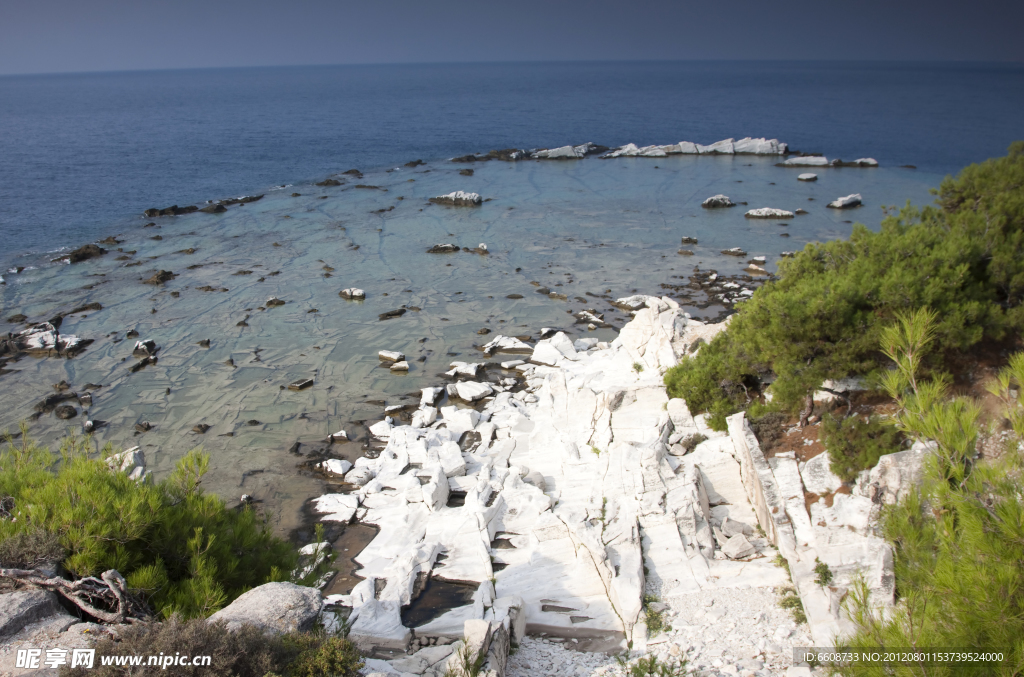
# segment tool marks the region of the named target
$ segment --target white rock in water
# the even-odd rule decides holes
[[[339,430],[339,431],[329,436],[329,441],[335,442],[348,441],[348,436],[346,430]]]
[[[751,262],[763,265],[766,261],[766,257],[764,255],[760,255],[758,256],[752,257]]]
[[[323,514],[322,521],[348,522],[351,520],[359,506],[359,497],[354,494],[326,494],[313,500],[314,510],[318,513]]]
[[[776,139],[754,138],[747,137],[735,142],[733,145],[734,153],[739,154],[774,155],[784,155],[789,147],[786,143],[781,143]]]
[[[536,159],[576,159],[583,158],[595,149],[595,144],[588,142],[578,146],[565,146],[552,149],[539,150],[531,155]]]
[[[409,371],[410,367],[409,363],[404,360],[393,363],[390,367],[390,371],[395,372],[405,372]]]
[[[703,201],[701,206],[704,208],[711,208],[730,207],[735,206],[728,196],[721,194],[719,194],[708,198]]]
[[[343,459],[329,459],[319,464],[319,467],[329,473],[340,475],[345,475],[352,467],[352,463]]]
[[[650,297],[643,295],[636,295],[617,299],[614,303],[614,305],[627,308],[630,310],[638,310],[647,306],[647,302]]]
[[[456,383],[456,390],[460,398],[467,401],[475,401],[480,399],[493,393],[493,389],[488,384],[470,381]]]
[[[381,361],[392,362],[402,361],[406,359],[403,353],[396,351],[380,350],[378,356]]]
[[[430,198],[430,202],[453,205],[477,205],[481,204],[482,200],[481,196],[476,193],[469,193],[462,191],[455,191],[451,193]]]
[[[817,174],[811,173],[802,173],[796,178],[800,181],[812,182],[817,180]]]
[[[766,269],[754,263],[750,263],[744,270],[753,274],[766,275],[768,274]]]
[[[341,291],[339,294],[342,298],[349,299],[365,299],[366,294],[364,290],[357,288],[349,288]]]
[[[389,417],[385,417],[385,419],[369,427],[370,433],[379,438],[386,438],[390,437],[392,428],[392,419]]]
[[[796,216],[793,212],[775,208],[759,208],[747,211],[745,215],[746,218],[792,218]]]
[[[502,335],[498,335],[483,347],[483,351],[488,354],[495,352],[532,352],[532,347],[517,338]]]
[[[685,154],[699,154],[699,150],[697,144],[690,142],[682,141],[677,144],[680,153]]]
[[[433,405],[441,396],[444,391],[444,387],[429,387],[421,389],[421,397],[420,406],[421,408]]]
[[[512,369],[526,363],[522,360],[511,360],[509,361],[500,362],[502,369]]]
[[[457,375],[476,377],[480,368],[484,367],[484,363],[469,363],[458,361],[450,363],[451,369],[445,374],[453,377]]]
[[[878,162],[873,158],[861,158],[854,161],[853,164],[866,167],[878,167]]]
[[[827,207],[839,209],[854,207],[862,204],[862,196],[859,194],[852,194],[847,196],[838,198],[832,202],[828,203]]]
[[[653,145],[642,147],[637,147],[634,143],[629,143],[601,157],[606,158],[629,157],[664,157],[668,155],[667,147]]]
[[[722,140],[707,146],[698,145],[699,154],[734,154],[734,149],[733,138]]]
[[[784,162],[784,166],[791,166],[795,167],[806,166],[810,167],[815,166],[827,166],[830,164],[828,160],[825,156],[806,156],[790,158]]]

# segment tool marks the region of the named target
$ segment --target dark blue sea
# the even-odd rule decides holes
[[[605,145],[671,143],[684,139],[707,144],[726,137],[764,136],[788,142],[792,148],[846,158],[872,156],[884,165],[913,164],[926,173],[948,174],[972,162],[1003,154],[1011,141],[1024,137],[1024,69],[1021,65],[821,62],[632,62],[624,63],[453,64],[229,69],[0,77],[0,231],[3,254],[43,251],[104,236],[151,205],[183,204],[265,190],[271,185],[299,183],[353,167],[381,168],[415,159],[434,160],[493,148],[554,146],[589,141]]]

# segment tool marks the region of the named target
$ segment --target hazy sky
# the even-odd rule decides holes
[[[271,65],[550,60],[690,59],[856,59],[1024,61],[1024,42],[1019,31],[1024,22],[1024,3],[1019,0],[865,0],[857,2],[838,0],[514,0],[501,2],[458,0],[129,0],[0,0],[0,74]]]

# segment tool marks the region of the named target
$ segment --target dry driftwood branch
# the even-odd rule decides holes
[[[112,569],[103,573],[100,579],[89,577],[71,581],[58,576],[49,577],[38,571],[32,570],[0,568],[0,577],[12,579],[18,582],[57,592],[90,615],[105,623],[118,624],[144,618],[148,615],[143,606],[133,599],[128,592],[126,582],[119,572]]]

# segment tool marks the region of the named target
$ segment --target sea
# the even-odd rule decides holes
[[[212,456],[205,486],[235,505],[242,493],[255,497],[287,534],[308,519],[308,500],[333,486],[307,460],[320,454],[353,460],[367,452],[367,426],[383,418],[387,406],[418,404],[420,387],[442,384],[451,361],[488,361],[479,347],[499,334],[536,340],[545,327],[610,341],[628,317],[609,302],[634,293],[675,296],[699,319],[716,320],[729,308],[687,295],[689,276],[709,271],[754,287],[761,279],[744,279],[747,257],[763,256],[770,274],[783,254],[812,242],[848,236],[856,222],[877,230],[886,213],[906,204],[927,205],[941,181],[967,165],[1005,154],[1010,142],[1024,137],[1024,67],[1018,64],[823,62],[683,62],[442,64],[225,69],[0,77],[0,333],[18,332],[29,323],[64,314],[62,332],[94,340],[75,358],[21,357],[0,369],[0,432],[27,424],[30,436],[55,448],[89,419],[100,423],[88,442],[97,449],[139,446],[158,480],[191,448],[200,446]],[[504,148],[534,149],[592,142],[606,146],[699,143],[751,136],[775,138],[797,151],[850,160],[874,157],[878,168],[778,168],[778,157],[722,156],[457,163],[452,158]],[[67,421],[34,408],[62,380],[75,391],[94,383],[92,404]],[[146,218],[143,210],[258,195],[263,198],[216,213]],[[134,336],[158,344],[158,362],[132,373]],[[106,255],[70,266],[60,260],[69,250],[103,239]],[[479,207],[445,207],[427,200],[457,190],[482,194]],[[744,219],[744,211],[759,206],[808,212],[786,221]],[[378,360],[380,349],[405,352],[411,371],[395,374]],[[849,210],[827,209],[829,200],[859,192],[864,206]],[[700,202],[714,194],[727,194],[738,207],[707,211]],[[427,254],[426,249],[442,242],[489,253]],[[604,315],[608,324],[592,329],[574,318],[585,308]],[[366,290],[365,301],[345,300],[338,292],[351,286]],[[162,285],[142,284],[160,269],[176,275]],[[324,440],[341,429],[353,440],[339,445]],[[294,392],[286,386],[309,377],[314,386]],[[814,183],[796,181],[801,170],[819,174]],[[746,257],[722,256],[731,247],[742,247]],[[378,319],[392,309],[407,311],[394,319]],[[331,177],[341,185],[315,186]]]

